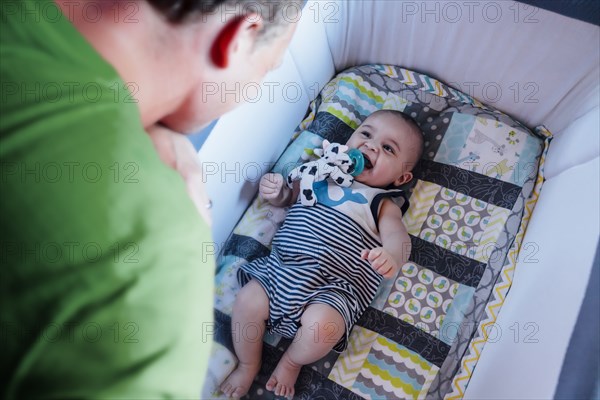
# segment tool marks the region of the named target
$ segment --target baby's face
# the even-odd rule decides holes
[[[356,177],[357,181],[372,187],[386,187],[392,184],[397,186],[412,180],[411,172],[416,160],[418,141],[411,131],[411,126],[405,121],[394,115],[384,113],[370,115],[354,132],[346,144],[351,148],[355,148],[361,151],[365,157],[365,170]]]

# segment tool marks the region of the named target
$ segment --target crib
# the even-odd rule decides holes
[[[350,66],[375,63],[396,65],[422,72],[501,110],[529,126],[545,125],[554,135],[545,163],[545,182],[525,235],[512,286],[496,322],[496,335],[484,346],[463,398],[550,398],[561,393],[565,384],[597,367],[597,352],[594,367],[580,358],[574,364],[570,359],[581,351],[584,340],[573,340],[574,335],[595,329],[597,347],[597,308],[591,317],[579,318],[590,302],[589,294],[598,291],[598,269],[600,153],[599,137],[600,127],[600,28],[596,25],[520,2],[422,2],[380,1],[309,1],[305,6],[295,35],[281,67],[269,74],[261,86],[246,87],[242,94],[247,103],[217,121],[199,152],[213,204],[213,236],[215,244],[206,250],[217,254],[257,191],[259,179],[277,159],[289,142],[292,132],[305,115],[309,104],[334,75]]]

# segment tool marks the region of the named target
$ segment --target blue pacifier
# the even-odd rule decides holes
[[[360,150],[353,148],[348,151],[347,153],[351,160],[352,164],[348,173],[353,176],[357,176],[361,174],[364,170],[365,164],[364,156]]]

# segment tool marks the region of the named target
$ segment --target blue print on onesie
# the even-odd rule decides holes
[[[305,206],[299,201],[291,207],[282,226],[274,237],[272,250],[269,256],[257,259],[240,267],[238,278],[242,286],[252,279],[259,282],[265,291],[269,300],[269,317],[266,328],[271,332],[293,339],[299,327],[302,314],[308,305],[318,303],[329,305],[341,314],[345,322],[345,333],[333,349],[340,352],[346,348],[351,328],[373,300],[383,278],[365,261],[360,258],[361,250],[382,246],[377,224],[380,202],[387,197],[403,196],[402,190],[389,190],[370,187],[355,181],[350,187],[341,187],[328,180],[313,184],[318,201],[314,206]]]

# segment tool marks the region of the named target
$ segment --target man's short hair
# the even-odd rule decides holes
[[[306,0],[146,0],[170,22],[174,24],[181,24],[189,21],[193,21],[203,15],[209,15],[218,12],[222,12],[224,18],[226,14],[236,14],[242,16],[254,13],[259,14],[264,22],[264,27],[259,33],[259,39],[264,39],[267,35],[276,31],[278,27],[282,27],[286,26],[291,22],[297,22],[300,17],[301,10]]]

